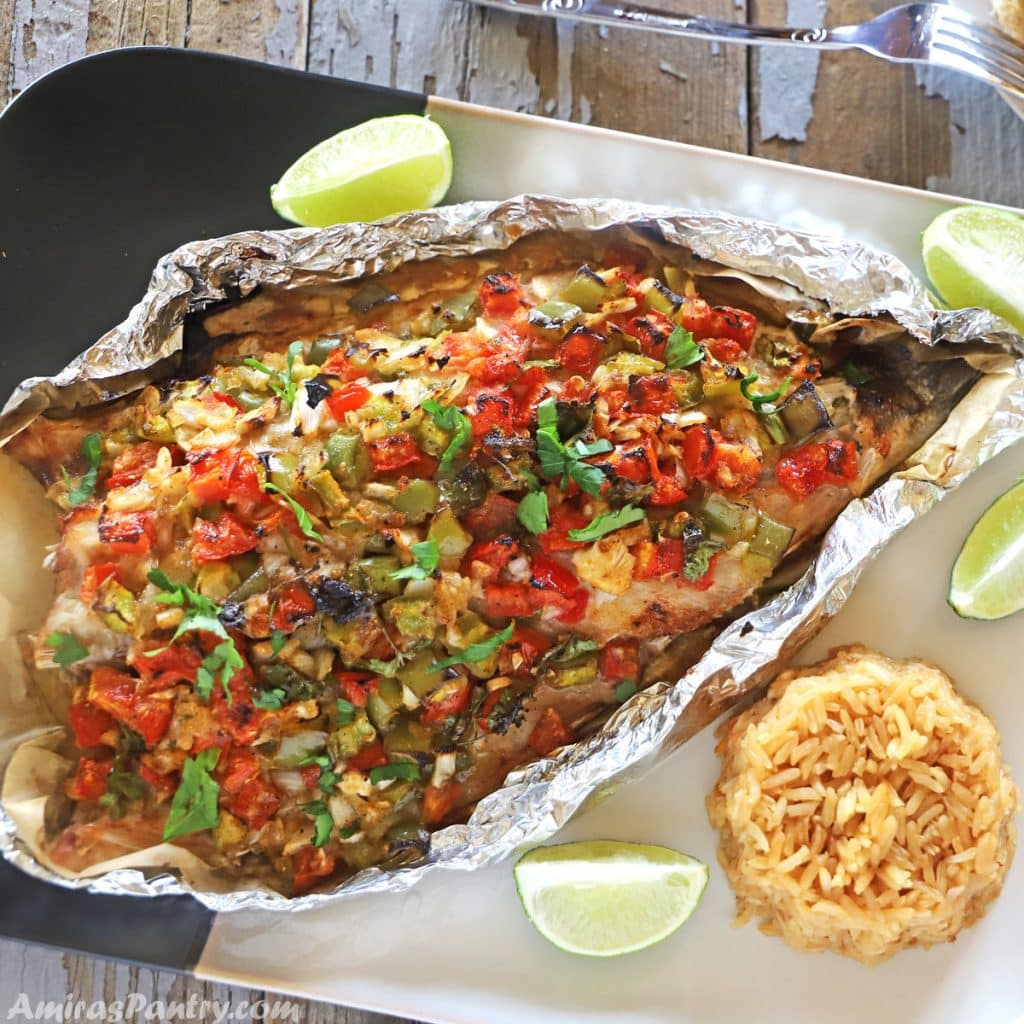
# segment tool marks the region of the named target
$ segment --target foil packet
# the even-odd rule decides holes
[[[327,230],[253,231],[185,245],[159,261],[146,294],[125,319],[54,378],[31,378],[18,387],[0,414],[0,446],[40,415],[59,417],[130,393],[175,370],[187,353],[185,319],[215,304],[247,297],[259,289],[297,289],[335,284],[395,269],[403,263],[506,249],[525,236],[546,230],[577,233],[620,227],[691,252],[706,274],[739,279],[797,319],[841,318],[835,328],[855,326],[864,345],[902,332],[923,345],[927,357],[963,357],[981,374],[941,427],[899,470],[865,496],[852,501],[827,531],[814,562],[794,584],[725,628],[699,662],[679,680],[659,682],[635,694],[590,737],[510,773],[502,787],[480,801],[468,822],[434,832],[428,858],[410,868],[364,870],[330,891],[289,898],[267,888],[244,888],[179,847],[164,844],[123,856],[73,878],[54,869],[40,843],[47,801],[58,789],[67,766],[56,750],[64,731],[21,662],[18,636],[38,625],[47,573],[41,568],[48,514],[42,492],[26,494],[27,471],[0,455],[0,514],[19,541],[0,556],[0,854],[30,875],[70,888],[142,896],[188,893],[215,911],[259,908],[298,911],[360,893],[405,890],[434,870],[467,870],[505,858],[549,838],[583,807],[642,775],[721,714],[761,688],[842,607],[862,572],[897,533],[921,516],[979,466],[1024,436],[1024,341],[1007,323],[980,308],[946,312],[933,309],[922,286],[900,261],[862,245],[714,213],[646,206],[617,200],[566,200],[524,195],[501,203],[471,203],[400,216],[380,223],[341,225]]]

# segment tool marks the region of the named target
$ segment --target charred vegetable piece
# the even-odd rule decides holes
[[[604,302],[612,298],[612,292],[603,279],[588,266],[584,265],[576,273],[571,281],[562,291],[560,297],[562,302],[579,308],[586,313],[596,313]]]
[[[815,433],[828,429],[832,424],[827,410],[812,382],[805,380],[778,410],[778,414],[786,428],[788,439],[794,443],[800,443]]]
[[[396,293],[389,291],[376,282],[368,281],[360,287],[348,301],[349,307],[358,314],[365,315],[378,308],[386,305],[399,302],[400,298]]]

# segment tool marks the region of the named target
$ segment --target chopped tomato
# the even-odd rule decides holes
[[[114,459],[111,469],[111,474],[107,481],[108,490],[130,486],[138,481],[146,471],[155,465],[161,445],[154,442],[143,442],[126,448]]]
[[[693,297],[687,297],[680,313],[681,324],[683,328],[693,334],[696,341],[704,340],[716,336],[715,332],[711,307],[704,299]]]
[[[226,760],[222,754],[219,764],[223,766],[220,784],[221,790],[226,795],[236,795],[251,781],[260,775],[260,760],[253,751],[244,749],[231,751],[230,755]]]
[[[660,361],[664,361],[666,342],[676,326],[668,317],[657,311],[653,310],[641,316],[631,319],[626,328],[626,333],[634,337],[639,341],[642,353],[646,356]]]
[[[82,757],[79,762],[76,774],[65,783],[65,791],[68,797],[74,800],[84,802],[96,802],[106,793],[108,777],[113,769],[113,760],[98,760]]]
[[[462,792],[462,786],[453,778],[440,787],[431,785],[426,788],[423,795],[423,808],[421,820],[426,825],[435,825],[441,823],[452,810],[460,797]]]
[[[343,697],[357,707],[366,707],[368,696],[376,687],[373,675],[369,673],[346,671],[339,671],[334,673],[335,677],[338,682]]]
[[[169,774],[159,771],[153,762],[152,755],[142,754],[138,772],[140,777],[155,790],[160,793],[173,794],[179,785],[174,773]]]
[[[203,658],[202,654],[193,646],[182,643],[159,649],[157,653],[139,652],[132,657],[131,664],[141,677],[139,693],[148,693],[166,689],[180,682],[194,684]]]
[[[761,458],[745,444],[729,441],[720,441],[715,448],[716,465],[715,470],[715,481],[722,490],[739,494],[747,492],[759,482],[762,466]]]
[[[370,390],[364,386],[356,383],[349,383],[336,390],[332,391],[325,399],[332,415],[339,422],[343,421],[346,413],[362,408],[368,401],[371,395]]]
[[[316,603],[314,597],[304,585],[293,583],[285,587],[279,594],[273,620],[273,627],[287,633],[294,631],[301,623],[312,617],[316,610]]]
[[[137,732],[149,748],[156,744],[166,733],[173,711],[173,694],[168,691],[157,694],[145,694],[141,692],[137,678],[107,666],[99,666],[91,675],[88,693],[88,698],[91,703],[108,712],[113,718]]]
[[[531,587],[524,584],[512,583],[490,583],[485,586],[485,602],[488,615],[495,617],[510,617],[527,616],[533,613],[536,607]]]
[[[114,721],[111,715],[107,712],[87,701],[81,701],[71,705],[69,712],[69,723],[74,734],[77,745],[82,748],[86,748],[96,746],[103,742],[103,735],[114,727]]]
[[[747,311],[727,306],[715,306],[712,310],[712,319],[711,324],[716,337],[730,340],[740,345],[744,351],[749,351],[754,339],[757,323],[756,317]]]
[[[576,402],[589,405],[596,393],[596,388],[590,379],[579,375],[573,375],[565,381],[559,394],[559,402]]]
[[[257,830],[264,826],[280,807],[281,801],[279,794],[271,782],[258,776],[244,784],[240,790],[225,802],[228,810],[247,825],[250,829]]]
[[[418,461],[422,454],[411,434],[400,432],[368,443],[370,459],[374,472],[378,474],[389,473]]]
[[[502,646],[499,657],[499,673],[506,675],[526,671],[538,660],[541,655],[551,648],[553,642],[549,636],[521,622],[516,622],[511,640]]]
[[[568,373],[589,377],[600,363],[605,343],[605,339],[600,335],[582,326],[578,326],[569,332],[560,344],[555,358]]]
[[[253,705],[251,687],[251,671],[246,667],[236,670],[229,683],[230,699],[219,681],[213,690],[210,699],[211,708],[221,734],[230,737],[235,743],[246,745],[254,743],[260,734],[264,713]]]
[[[479,289],[479,296],[484,313],[489,317],[504,317],[511,316],[519,309],[523,298],[521,289],[517,280],[510,272],[500,271],[486,275]]]
[[[599,667],[601,674],[608,678],[618,680],[637,680],[639,675],[639,641],[634,639],[620,638],[609,642],[602,648],[599,657]]]
[[[776,470],[778,482],[795,500],[802,500],[823,484],[845,485],[857,478],[858,470],[856,446],[852,441],[829,440],[824,442],[810,444],[790,452],[781,459]]]
[[[643,414],[658,415],[679,409],[679,400],[672,386],[672,378],[664,374],[655,375],[641,376],[631,379],[628,388],[628,395],[631,406],[637,412]]]
[[[571,731],[565,724],[557,710],[552,707],[547,707],[544,711],[528,738],[528,745],[540,756],[546,756],[556,749],[573,742],[573,735]]]
[[[210,397],[239,411],[244,411],[244,408],[238,400],[225,392],[215,390],[209,393]]]
[[[299,770],[305,785],[309,788],[316,788],[321,772],[320,766],[316,764],[301,766]]]
[[[476,396],[476,413],[470,417],[473,435],[478,438],[496,430],[507,435],[515,432],[515,403],[513,397],[506,392],[499,393],[483,392]]]
[[[425,699],[420,719],[423,726],[432,726],[442,722],[451,715],[458,714],[469,706],[473,687],[468,680],[461,677],[445,682]]]
[[[617,449],[606,456],[604,464],[609,466],[615,476],[637,483],[647,483],[651,478],[651,468],[648,462],[648,457],[644,447],[637,446],[625,450]]]
[[[635,570],[637,579],[653,579],[682,572],[685,562],[685,549],[683,540],[675,538],[663,538],[657,542],[642,541],[635,553],[637,560]]]
[[[365,371],[356,366],[351,362],[346,354],[345,346],[340,346],[332,350],[321,366],[321,372],[325,375],[339,378],[345,381],[352,381],[365,376]]]
[[[720,338],[709,341],[708,348],[712,356],[721,363],[733,364],[738,362],[746,352],[743,346],[738,342],[728,338]]]
[[[537,589],[552,590],[564,597],[569,598],[578,586],[578,581],[573,572],[558,562],[539,553],[532,558],[531,569],[530,586]]]
[[[230,512],[222,511],[216,520],[212,521],[199,518],[194,521],[191,537],[191,557],[197,565],[225,559],[245,553],[255,548],[259,541],[257,534],[244,525]]]
[[[256,501],[263,497],[258,459],[250,452],[230,448],[205,453],[190,466],[189,497],[195,505],[211,505],[227,501]]]
[[[80,600],[90,608],[95,600],[99,587],[108,579],[114,576],[120,583],[120,576],[117,564],[112,562],[106,562],[89,566],[85,571],[80,591]]]
[[[568,535],[569,529],[581,529],[587,526],[590,519],[571,504],[563,502],[551,512],[549,529],[538,535],[537,539],[546,554],[580,549],[586,547],[585,543],[572,540]]]
[[[516,426],[528,426],[536,419],[536,407],[549,391],[550,374],[542,367],[534,366],[523,371],[516,381],[512,389],[517,399],[515,422]]]
[[[519,375],[521,370],[520,361],[513,353],[500,353],[485,357],[476,367],[474,375],[483,385],[507,384],[515,380]]]
[[[143,554],[150,550],[152,539],[152,530],[151,513],[145,512],[110,514],[104,509],[98,522],[98,531],[100,539],[113,553],[129,555]]]
[[[294,872],[292,889],[293,895],[300,895],[308,891],[321,879],[329,876],[334,872],[336,863],[335,856],[323,848],[309,846],[300,848],[292,857],[292,867]]]
[[[347,760],[346,765],[347,769],[351,770],[368,771],[373,768],[387,763],[387,756],[380,738],[376,738],[365,746],[355,755]]]
[[[683,437],[683,462],[686,472],[691,479],[700,480],[708,480],[713,476],[717,465],[717,447],[721,440],[721,435],[706,424],[688,428]]]
[[[589,602],[589,592],[585,587],[579,586],[569,596],[561,601],[562,608],[557,617],[560,622],[567,624],[576,624],[582,620]]]
[[[463,575],[471,575],[471,568],[474,563],[483,563],[487,568],[487,572],[483,574],[486,578],[492,578],[498,575],[512,560],[520,555],[519,542],[509,534],[501,534],[493,539],[475,542],[469,550],[463,562]]]

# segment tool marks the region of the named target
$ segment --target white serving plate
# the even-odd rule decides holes
[[[1024,918],[1024,866],[1012,867],[1002,896],[982,922],[942,949],[907,952],[874,969],[828,954],[799,954],[750,927],[732,927],[732,895],[715,859],[716,836],[707,823],[703,801],[717,774],[712,734],[707,730],[641,782],[629,786],[567,826],[558,839],[613,838],[664,844],[690,853],[713,865],[703,904],[683,929],[651,951],[612,960],[588,960],[559,952],[535,934],[520,910],[508,863],[472,873],[434,874],[407,894],[362,897],[303,914],[219,914],[195,973],[199,976],[447,1024],[597,1024],[604,1021],[670,1024],[1023,1024],[1024,1008],[1020,923]],[[933,217],[958,199],[714,151],[433,100],[430,111],[454,139],[457,172],[451,199],[496,198],[530,190],[565,195],[618,195],[632,199],[717,208],[856,238],[882,246],[918,267],[918,234]],[[1005,453],[895,541],[865,576],[845,610],[803,653],[803,660],[815,660],[836,644],[861,640],[894,656],[917,655],[939,662],[995,719],[1004,737],[1004,755],[1024,782],[1024,643],[1021,618],[990,624],[960,621],[944,602],[949,569],[969,527],[992,499],[1017,479],[1024,467],[1024,449]]]

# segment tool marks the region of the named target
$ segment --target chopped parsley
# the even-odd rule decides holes
[[[102,454],[102,441],[100,433],[90,433],[83,438],[80,449],[86,464],[86,472],[74,483],[64,466],[59,467],[67,490],[68,505],[73,508],[82,504],[93,496]]]
[[[604,438],[588,444],[579,438],[566,445],[559,437],[557,409],[554,398],[548,398],[537,406],[538,426],[536,433],[537,453],[540,462],[542,474],[549,479],[561,478],[560,485],[564,491],[570,480],[575,481],[582,491],[597,496],[606,477],[597,466],[582,462],[583,458],[612,451],[613,446]]]
[[[293,379],[294,363],[297,356],[302,350],[302,341],[295,341],[289,345],[285,372],[274,370],[254,358],[246,358],[243,364],[268,376],[268,384],[273,393],[290,406],[293,406],[297,395],[297,382]]]
[[[472,429],[470,419],[456,407],[442,405],[435,399],[428,399],[422,403],[422,409],[429,414],[436,426],[453,436],[439,462],[438,471],[443,473],[451,466],[456,456],[471,438]]]
[[[311,518],[307,510],[296,500],[272,482],[267,482],[265,486],[266,491],[277,494],[284,499],[291,508],[295,515],[301,530],[305,536],[323,544],[324,538],[313,526]]]
[[[538,535],[548,529],[549,523],[549,507],[547,493],[542,490],[535,490],[527,493],[519,503],[516,514],[518,520],[531,534]]]
[[[412,545],[410,549],[416,562],[408,566],[395,570],[390,573],[391,578],[398,580],[402,579],[421,580],[429,578],[437,568],[440,560],[440,554],[437,540],[431,538]]]
[[[419,780],[422,775],[418,764],[411,761],[400,761],[372,768],[369,773],[369,781],[374,784],[390,780]]]
[[[229,704],[232,702],[230,683],[236,670],[244,667],[244,663],[232,640],[228,639],[216,646],[203,660],[197,672],[195,690],[202,700],[208,700],[212,692],[214,684],[218,677]]]
[[[218,802],[219,787],[210,774],[217,765],[221,749],[212,746],[193,757],[187,757],[183,765],[181,782],[172,799],[167,820],[163,832],[163,840],[169,841],[186,834],[214,828],[218,821]]]
[[[325,795],[329,795],[333,792],[336,785],[340,780],[340,776],[333,770],[333,765],[328,755],[311,755],[300,761],[300,766],[308,766],[315,765],[321,769],[317,782],[317,786]]]
[[[681,327],[676,327],[669,336],[666,343],[665,360],[668,369],[682,369],[700,362],[704,357],[704,351],[696,343],[691,332]]]
[[[53,660],[60,668],[65,668],[89,656],[89,651],[72,634],[60,632],[53,632],[46,638],[46,644],[54,649]]]
[[[687,555],[683,570],[683,576],[690,581],[698,581],[706,575],[710,568],[711,559],[721,549],[722,545],[716,541],[704,540],[692,554]]]
[[[428,672],[435,672],[459,664],[466,664],[484,661],[511,639],[515,627],[511,623],[501,631],[482,641],[470,645],[462,651],[456,653],[443,660],[431,664],[428,668]]]
[[[287,643],[288,641],[288,635],[283,631],[279,629],[275,629],[271,635],[270,642],[272,657],[276,658]]]
[[[282,688],[273,688],[275,689],[261,691],[253,699],[253,705],[262,710],[280,710],[286,702],[287,698],[287,692]]]
[[[632,505],[628,505],[622,508],[596,516],[586,527],[568,530],[568,536],[571,540],[579,542],[591,542],[628,525],[645,520],[645,514],[643,510]]]

